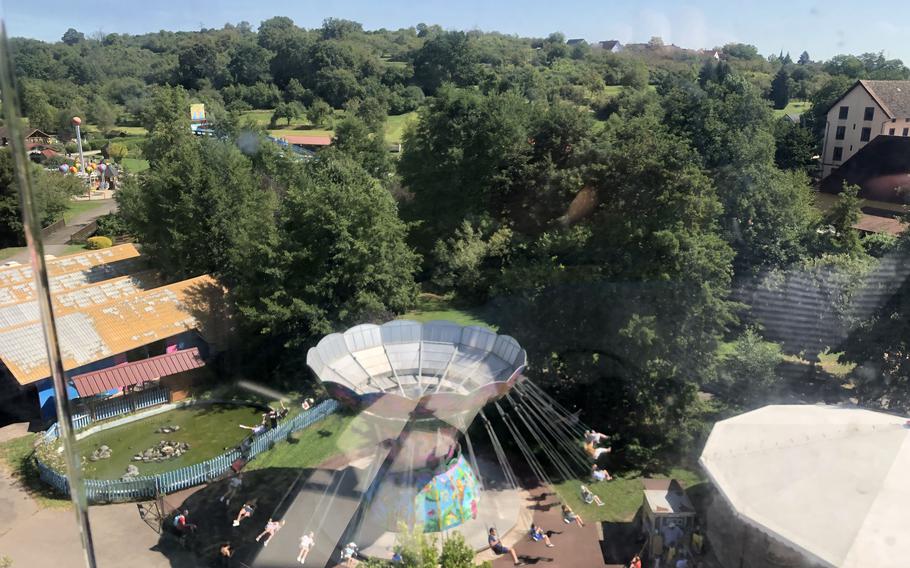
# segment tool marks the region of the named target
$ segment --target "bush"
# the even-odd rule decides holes
[[[93,139],[88,142],[88,149],[92,151],[101,150],[109,143],[109,140],[102,138]]]
[[[67,142],[64,147],[66,152],[71,154],[77,152],[78,148],[76,142]]]
[[[91,250],[96,250],[100,249],[109,248],[114,244],[111,239],[105,236],[95,236],[87,239],[87,248]]]
[[[125,222],[121,216],[115,213],[112,213],[102,216],[97,219],[97,235],[110,238],[112,240],[116,237],[128,235],[129,231]]]
[[[894,249],[898,242],[898,238],[893,235],[885,233],[877,233],[865,236],[861,240],[861,244],[866,253],[871,256],[878,258],[882,257],[889,252]]]

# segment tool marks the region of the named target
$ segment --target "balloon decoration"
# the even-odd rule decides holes
[[[69,169],[70,173],[76,173],[78,171],[76,167],[75,166],[71,166]]]
[[[58,171],[65,173],[69,170],[69,166],[68,166],[65,164],[61,164],[58,169],[60,170]]]
[[[72,119],[72,124],[75,125],[81,125],[82,121],[80,117],[76,116],[75,115]]]

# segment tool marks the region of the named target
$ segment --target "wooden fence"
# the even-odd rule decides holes
[[[152,476],[142,476],[127,480],[85,480],[88,502],[93,503],[104,503],[154,498],[158,494],[166,494],[211,481],[219,477],[229,470],[233,462],[241,457],[248,460],[269,449],[276,443],[294,432],[308,427],[334,413],[340,408],[340,404],[333,399],[329,399],[310,409],[280,423],[277,427],[250,438],[239,448],[231,450],[207,461]],[[67,477],[36,459],[41,479],[62,493],[69,495],[69,483]]]

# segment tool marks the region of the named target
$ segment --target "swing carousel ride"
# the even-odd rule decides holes
[[[523,376],[528,355],[515,339],[478,326],[463,326],[447,321],[417,322],[398,319],[381,325],[366,324],[326,336],[308,352],[307,363],[331,396],[355,411],[368,422],[375,440],[387,449],[360,501],[360,508],[343,539],[359,543],[366,556],[390,558],[400,531],[421,527],[424,532],[442,534],[457,528],[474,549],[484,548],[488,529],[495,525],[503,535],[516,525],[526,508],[512,464],[483,409],[496,409],[498,422],[506,426],[534,476],[544,483],[551,483],[547,470],[536,455],[542,451],[560,477],[569,478],[590,466],[576,441],[583,436],[583,425]],[[468,429],[478,415],[489,438],[487,457],[475,452]]]

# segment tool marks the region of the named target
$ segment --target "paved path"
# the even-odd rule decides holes
[[[83,568],[81,541],[76,526],[76,519],[72,509],[41,509],[6,471],[0,468],[0,554],[12,558],[14,568],[25,567]],[[159,535],[141,520],[135,503],[93,507],[89,510],[92,525],[98,563],[101,568],[131,566],[146,568],[186,568],[198,566],[195,560],[182,550],[168,550],[165,556],[159,548]],[[17,425],[0,429],[0,437],[13,437],[9,433],[21,428]]]
[[[94,201],[98,206],[88,211],[84,211],[77,215],[66,225],[48,235],[44,239],[45,254],[52,255],[60,255],[65,251],[72,235],[99,217],[116,210],[117,204],[113,198]],[[12,261],[23,263],[29,262],[28,251],[25,249],[5,260],[5,262]]]
[[[602,536],[599,530],[599,523],[589,522],[582,528],[574,524],[568,525],[563,522],[558,496],[549,488],[536,488],[529,493],[538,501],[534,507],[534,522],[546,531],[551,531],[552,548],[547,548],[544,543],[531,541],[529,537],[520,537],[513,545],[506,539],[505,544],[514,547],[520,559],[528,565],[552,566],[554,568],[603,568],[610,566],[604,563],[601,545]],[[506,568],[514,565],[508,554],[497,558],[493,563],[494,568]]]

